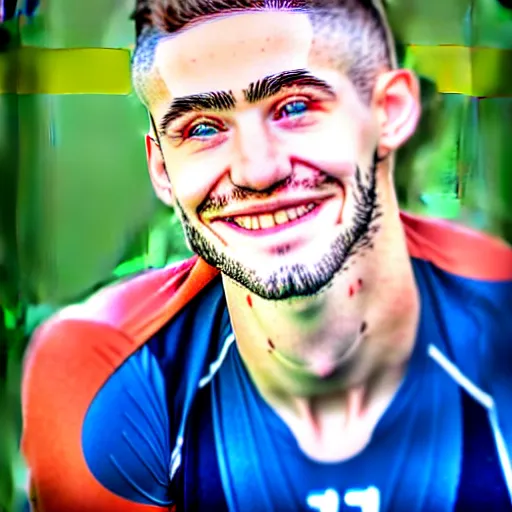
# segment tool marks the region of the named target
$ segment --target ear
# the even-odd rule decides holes
[[[374,91],[374,104],[377,111],[378,120],[380,127],[379,153],[384,154],[395,151],[405,143],[414,133],[418,124],[421,112],[421,106],[418,81],[413,72],[405,69],[399,69],[383,73],[378,77]]]
[[[145,139],[146,153],[150,178],[154,189],[158,198],[168,206],[172,206],[172,191],[170,181],[166,169],[162,151],[160,146],[151,135],[147,134]]]

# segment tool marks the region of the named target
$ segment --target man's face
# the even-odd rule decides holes
[[[278,299],[316,294],[366,246],[370,246],[380,207],[377,190],[376,151],[379,140],[379,126],[374,111],[360,99],[354,87],[320,39],[316,40],[306,14],[278,12],[252,12],[215,18],[195,25],[159,44],[155,58],[159,93],[150,99],[152,115],[160,133],[161,148],[175,205],[182,219],[188,243],[195,252],[232,279],[263,298]],[[153,148],[150,166],[160,157],[158,149]]]

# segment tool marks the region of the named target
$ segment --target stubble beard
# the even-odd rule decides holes
[[[315,263],[286,264],[264,275],[261,270],[252,268],[222,252],[195,227],[178,202],[176,207],[179,209],[185,236],[191,249],[201,258],[250,292],[264,299],[278,301],[292,298],[309,297],[318,294],[331,284],[335,276],[342,272],[347,271],[350,264],[373,248],[373,241],[379,229],[378,220],[382,215],[377,192],[377,168],[380,161],[376,150],[371,167],[365,172],[361,171],[360,166],[356,168],[353,192],[354,215],[350,226],[346,227],[334,240],[327,251],[319,257]]]

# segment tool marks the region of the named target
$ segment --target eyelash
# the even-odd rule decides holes
[[[175,133],[170,136],[174,141],[184,142],[191,139],[200,139],[200,137],[190,137],[189,135],[192,130],[202,124],[216,128],[221,129],[220,123],[216,123],[210,118],[199,118],[187,124],[182,128],[177,130]],[[276,113],[283,110],[288,105],[302,101],[308,106],[307,111],[311,111],[311,106],[315,104],[315,99],[310,96],[302,94],[302,95],[289,98],[277,104],[277,107],[272,107],[271,112]]]
[[[312,106],[315,104],[315,100],[313,97],[306,95],[294,96],[286,99],[286,100],[281,102],[277,104],[277,108],[272,108],[272,110],[275,114],[283,110],[287,106],[295,103],[302,102],[306,104],[308,113],[310,111]]]

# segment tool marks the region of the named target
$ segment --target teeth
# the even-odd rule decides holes
[[[289,209],[285,211],[287,216],[290,221],[295,220],[298,216],[297,209]]]
[[[297,208],[297,212],[299,217],[303,216],[304,215],[308,212],[308,210],[306,206],[301,206]]]
[[[251,217],[249,216],[244,216],[242,217],[237,217],[236,222],[238,223],[237,224],[246,229],[251,229]]]
[[[312,211],[317,206],[313,203],[310,204],[284,210],[280,210],[271,214],[267,214],[248,216],[241,216],[235,217],[231,220],[244,229],[251,230],[268,229],[297,219]]]
[[[264,215],[259,216],[260,226],[263,229],[267,229],[275,226],[274,218],[272,214],[266,214]]]
[[[275,222],[275,223],[279,225],[288,222],[288,217],[286,213],[286,211],[282,210],[277,212],[273,215]]]

